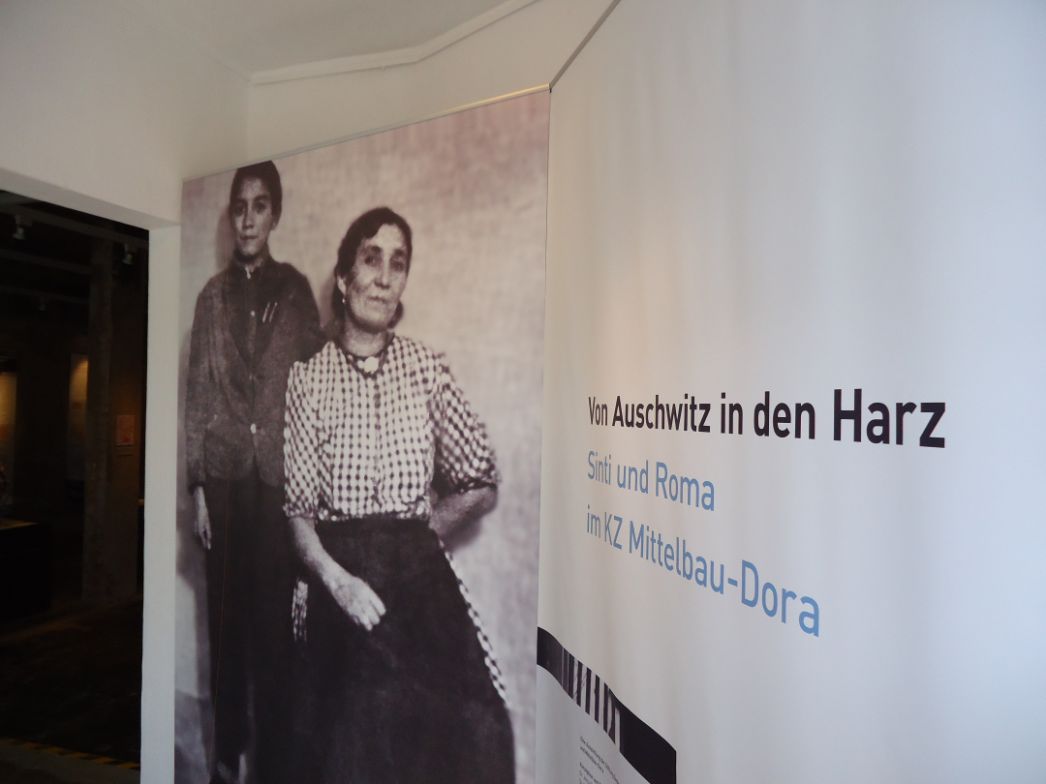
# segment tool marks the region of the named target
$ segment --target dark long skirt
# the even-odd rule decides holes
[[[480,782],[510,784],[514,779],[513,736],[507,710],[492,681],[477,634],[459,585],[434,533],[424,521],[369,519],[319,525],[318,532],[323,546],[348,572],[365,580],[385,603],[386,615],[370,633],[345,616],[321,585],[310,585],[306,643],[301,646],[295,680],[295,733],[294,776],[297,781],[362,784]]]

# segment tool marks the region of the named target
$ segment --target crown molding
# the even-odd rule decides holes
[[[495,7],[420,45],[370,54],[337,58],[256,72],[250,76],[250,85],[265,85],[358,71],[383,68],[419,62],[496,22],[537,1],[535,0],[506,0]]]

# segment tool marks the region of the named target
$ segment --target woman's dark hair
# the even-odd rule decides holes
[[[356,254],[363,240],[374,237],[383,225],[391,225],[399,228],[403,235],[407,256],[407,271],[409,275],[412,256],[412,230],[404,218],[388,207],[377,207],[362,214],[352,222],[339,246],[334,274],[336,279],[349,280],[356,258]],[[332,290],[332,312],[340,322],[344,315],[344,299],[337,285]],[[403,306],[400,302],[390,326],[394,326],[402,318]]]
[[[237,197],[244,181],[250,179],[258,179],[265,185],[270,195],[273,215],[278,219],[282,211],[282,201],[283,195],[280,175],[274,163],[270,160],[242,167],[236,170],[230,189],[229,203],[232,204]]]

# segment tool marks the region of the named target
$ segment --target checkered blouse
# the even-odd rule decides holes
[[[284,512],[288,515],[323,521],[382,515],[404,518],[428,518],[431,513],[430,489],[448,494],[496,484],[499,480],[493,453],[482,425],[464,398],[442,357],[414,340],[394,335],[384,351],[375,358],[361,360],[346,353],[330,341],[310,360],[293,365],[287,387],[284,451],[286,479]]]

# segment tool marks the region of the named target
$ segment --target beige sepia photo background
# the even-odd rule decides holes
[[[452,372],[487,429],[497,455],[502,478],[497,507],[454,547],[454,558],[490,638],[506,680],[516,744],[517,781],[534,782],[534,643],[536,626],[548,124],[549,94],[540,92],[275,160],[284,188],[282,216],[269,241],[273,259],[293,264],[311,283],[323,324],[328,322],[337,248],[350,222],[367,209],[385,204],[403,215],[412,226],[414,251],[404,298],[405,316],[395,330],[445,354]],[[210,715],[204,553],[194,537],[191,500],[185,487],[184,430],[179,426],[179,464],[176,689],[176,782],[206,781],[210,736]],[[178,418],[183,423],[186,361],[195,300],[206,281],[228,263],[232,246],[227,213],[232,171],[187,182],[183,190],[180,318],[182,341]]]

